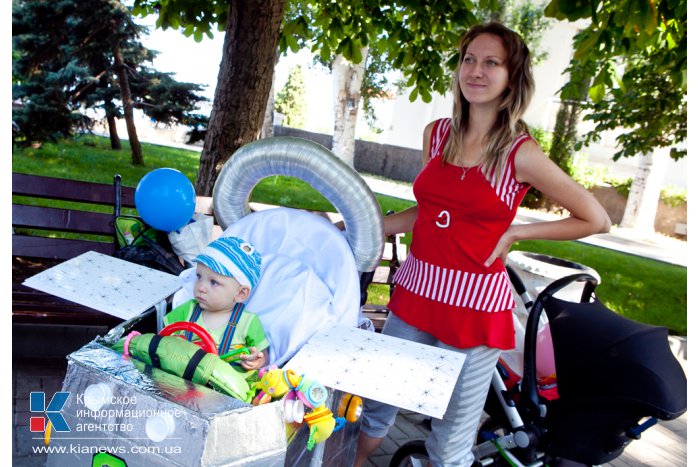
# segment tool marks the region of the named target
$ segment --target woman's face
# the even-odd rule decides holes
[[[465,99],[472,105],[498,105],[502,101],[504,92],[508,87],[509,74],[506,61],[507,53],[499,37],[489,33],[483,33],[473,39],[468,46],[459,70],[459,82],[461,91]]]

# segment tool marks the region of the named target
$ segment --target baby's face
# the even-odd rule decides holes
[[[226,312],[231,311],[234,305],[238,302],[245,300],[248,294],[248,289],[241,286],[236,279],[216,273],[206,266],[197,262],[196,269],[196,279],[194,287],[194,293],[195,297],[203,311],[212,312]]]

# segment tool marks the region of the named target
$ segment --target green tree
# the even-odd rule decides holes
[[[143,15],[158,14],[157,27],[179,29],[199,42],[205,34],[213,38],[212,27],[225,32],[222,60],[201,156],[196,185],[197,194],[211,195],[216,178],[224,162],[241,146],[256,139],[261,129],[271,87],[285,0],[256,0],[238,1],[214,0],[193,2],[189,0],[135,0],[133,13]]]
[[[363,72],[362,62],[348,67],[338,66],[337,56],[328,66],[334,74],[334,83],[342,82],[344,85],[341,90],[334,95],[334,105],[337,109],[333,143],[333,152],[343,160],[352,165],[354,154],[354,124],[352,120],[357,115],[344,102],[361,100],[365,118],[371,127],[375,126],[376,118],[371,99],[385,97],[394,92],[400,92],[405,88],[406,81],[403,77],[390,84],[385,74],[390,71],[401,71],[393,67],[387,51],[381,52],[374,43],[370,42],[363,80],[357,94],[351,85],[353,76]],[[522,2],[511,0],[497,2],[495,11],[493,4],[479,5],[475,4],[472,12],[477,22],[485,22],[496,20],[502,22],[521,34],[527,40],[535,63],[546,57],[546,52],[541,51],[540,45],[542,32],[551,20],[543,17],[543,5],[536,5],[529,0]],[[452,70],[446,70],[446,77],[450,78]],[[317,55],[314,59],[319,62],[324,61]],[[347,76],[345,80],[340,76],[344,71]],[[348,120],[344,122],[337,121],[340,119]]]
[[[80,104],[74,98],[84,87],[76,83],[88,81],[98,81],[104,75],[91,73],[90,66],[110,57],[112,72],[116,74],[132,152],[132,164],[143,165],[143,157],[133,121],[133,104],[128,82],[124,51],[132,37],[139,34],[139,27],[134,23],[128,10],[116,0],[99,0],[44,2],[37,0],[31,0],[16,3],[13,9],[13,35],[17,39],[14,44],[22,56],[16,63],[18,74],[24,76],[26,80],[18,85],[14,98],[23,100],[25,105],[17,111],[16,120],[20,122],[21,131],[34,130],[38,135],[43,130],[32,123],[34,111],[50,111],[52,107],[61,108],[61,115],[72,115],[71,119],[62,119],[50,129],[60,133],[70,133],[73,126],[64,124],[81,119],[81,114],[77,111]],[[46,105],[37,105],[40,98],[45,99]],[[29,113],[23,119],[21,111]]]
[[[187,0],[136,0],[134,11],[140,14],[158,13],[157,27],[182,29],[185,34],[201,40],[204,34],[210,35],[213,27],[226,32],[223,55],[215,97],[197,179],[197,192],[203,195],[211,194],[215,180],[223,164],[240,146],[256,139],[262,125],[278,46],[283,53],[289,50],[295,52],[308,45],[328,63],[332,57],[341,55],[356,64],[363,60],[362,49],[372,43],[379,54],[385,53],[392,68],[403,71],[407,78],[406,85],[413,88],[409,96],[413,101],[419,96],[429,102],[432,90],[443,94],[449,89],[451,73],[458,59],[456,48],[458,39],[476,19],[472,11],[477,7],[496,8],[498,0],[460,1],[401,0],[390,4],[377,0],[317,0],[310,2],[286,2],[279,0],[236,1],[214,0],[195,2]]]
[[[622,225],[645,231],[653,231],[661,180],[655,162],[662,162],[652,155],[665,148],[671,148],[670,155],[677,159],[686,155],[686,150],[677,146],[687,138],[687,100],[687,0],[618,1],[592,0],[586,4],[576,0],[552,0],[546,10],[548,15],[573,21],[590,17],[590,24],[574,38],[575,53],[569,67],[570,81],[562,90],[562,100],[577,99],[581,89],[587,87],[589,100],[583,105],[588,114],[583,118],[594,122],[595,128],[576,144],[575,148],[599,139],[601,130],[622,129],[622,133],[617,137],[619,148],[612,159],[640,155],[641,161],[630,192]]]
[[[306,89],[301,65],[297,65],[291,68],[288,78],[284,86],[275,98],[275,111],[284,114],[283,125],[295,128],[302,128],[305,122],[306,102]]]
[[[655,148],[678,144],[686,138],[687,107],[684,102],[687,88],[687,0],[662,0],[640,1],[627,0],[616,2],[597,0],[582,2],[575,0],[552,0],[545,10],[548,16],[573,21],[590,18],[590,24],[575,37],[573,58],[568,69],[570,80],[561,91],[562,100],[580,100],[581,89],[586,89],[590,101],[584,107],[592,111],[586,118],[596,123],[596,129],[585,137],[585,143],[596,139],[598,131],[605,128],[626,128],[627,132],[617,138],[623,147],[615,154],[614,159],[651,151]],[[685,150],[677,149],[672,153],[676,157],[685,156]],[[657,96],[671,107],[658,106]],[[579,142],[575,148],[580,148],[584,142]]]
[[[15,2],[13,13],[13,98],[20,104],[13,109],[13,115],[26,141],[43,140],[69,135],[77,128],[91,128],[94,122],[82,112],[83,108],[102,108],[105,112],[113,148],[118,148],[120,144],[115,122],[116,118],[126,118],[132,152],[132,161],[136,164],[143,164],[131,108],[138,108],[155,121],[170,124],[176,122],[186,124],[197,115],[191,113],[204,98],[196,93],[202,90],[199,85],[176,82],[171,74],[159,72],[147,66],[157,53],[142,46],[138,39],[146,30],[134,23],[132,14],[120,3],[113,0],[64,0],[56,2],[32,1]]]
[[[500,0],[495,7],[491,5],[486,8],[479,8],[474,12],[479,22],[484,23],[490,21],[499,21],[519,34],[527,45],[530,52],[533,66],[540,63],[548,57],[548,52],[542,49],[541,41],[544,33],[550,26],[553,20],[544,16],[545,3],[541,0],[537,1],[529,0]]]

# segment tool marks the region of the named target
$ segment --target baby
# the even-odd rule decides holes
[[[245,310],[244,303],[260,279],[261,271],[261,256],[252,245],[237,237],[222,237],[212,242],[193,260],[196,264],[196,279],[193,291],[195,298],[180,305],[165,316],[164,325],[184,321],[193,322],[203,327],[213,338],[220,356],[242,347],[249,347],[250,355],[240,355],[240,368],[251,373],[269,363],[267,349],[269,344],[260,321],[256,315]],[[185,337],[190,341],[199,340],[192,332],[184,332]]]

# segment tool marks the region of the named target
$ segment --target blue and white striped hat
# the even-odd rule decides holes
[[[260,279],[261,273],[261,256],[251,244],[237,237],[230,236],[220,238],[210,243],[201,254],[195,258],[194,262],[203,264],[215,272],[222,275],[235,278],[242,286],[247,287],[252,291]]]

